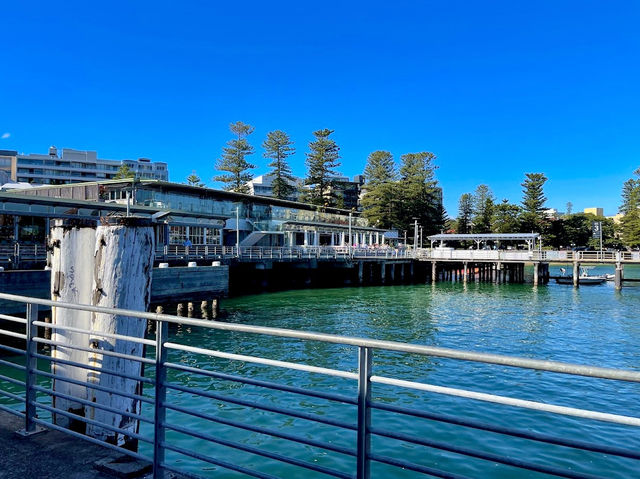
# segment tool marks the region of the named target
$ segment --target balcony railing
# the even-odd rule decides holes
[[[493,477],[497,467],[512,478],[530,471],[567,478],[593,478],[594,457],[601,461],[608,477],[633,477],[638,472],[640,452],[637,446],[640,418],[632,415],[633,405],[609,405],[610,411],[597,410],[610,403],[595,396],[599,408],[585,407],[580,387],[559,398],[549,386],[554,381],[586,381],[583,391],[633,394],[639,388],[640,372],[634,371],[318,333],[203,320],[50,301],[0,293],[1,299],[25,304],[25,317],[0,314],[0,350],[5,354],[0,361],[5,373],[0,375],[0,410],[24,418],[24,433],[34,432],[38,426],[60,431],[153,463],[155,479],[165,477],[166,471],[180,472],[192,463],[202,464],[198,473],[205,475],[212,466],[255,477],[275,477],[263,462],[287,467],[287,477],[315,474],[344,478],[369,478],[373,467],[387,467],[387,478],[399,473],[451,478],[465,477],[454,470],[463,461],[474,461],[474,476]],[[100,385],[95,379],[98,367],[53,357],[48,351],[58,347],[86,351],[97,341],[142,343],[148,350],[145,358],[112,352],[122,362],[144,362],[143,374],[136,378],[116,370],[100,370],[105,374],[139,381],[144,387],[135,395]],[[139,338],[52,324],[37,319],[40,305],[147,319],[152,324],[152,338]],[[105,405],[59,393],[51,384],[53,379],[139,401],[143,405],[141,413],[114,410]],[[135,438],[141,444],[137,452],[102,442],[54,423],[52,414]],[[483,385],[484,379],[508,368],[507,380],[521,386],[520,380],[537,381],[534,398],[515,387],[516,395],[499,394]],[[135,433],[95,420],[94,410],[105,410],[141,421],[140,431]],[[454,376],[437,376],[429,381],[430,360],[450,364],[469,387],[459,387]],[[53,364],[93,371],[86,382],[54,375]],[[169,327],[210,332],[207,344],[188,344],[183,335],[171,334]],[[79,402],[89,411],[83,415],[53,406],[53,397]],[[306,351],[310,343],[341,349],[339,354],[317,356],[318,365]],[[74,345],[48,339],[46,331],[80,334],[84,339]],[[287,381],[283,378],[290,372],[324,378],[323,387],[311,387],[306,380]],[[236,350],[217,349],[219,334],[234,334]],[[500,409],[496,414],[479,418],[477,406],[481,402]],[[470,431],[490,436],[490,447],[481,440],[468,442]],[[445,440],[432,432],[445,426],[456,429]],[[255,460],[239,461],[230,459],[229,451],[239,452]],[[333,433],[316,437],[309,432],[319,425]],[[213,360],[232,363],[231,372],[214,367]],[[246,352],[246,340],[269,355]],[[457,414],[440,411],[439,407],[457,403]],[[218,424],[232,431],[223,435],[210,432]],[[544,449],[542,453],[528,455],[527,448],[533,444]],[[611,434],[598,434],[596,425],[606,424]],[[519,425],[514,411],[530,413]],[[258,369],[272,371],[268,379],[259,378]],[[281,418],[275,422],[264,422],[267,413]],[[556,430],[552,425],[560,418],[569,418]],[[389,369],[389,362],[410,367]],[[572,454],[573,461],[564,461],[565,454]],[[301,430],[289,426],[305,423]],[[300,351],[292,361],[291,350]],[[425,420],[430,426],[418,427]],[[434,398],[449,398],[447,403]]]

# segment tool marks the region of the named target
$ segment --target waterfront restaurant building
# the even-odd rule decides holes
[[[148,215],[155,223],[157,246],[184,245],[187,241],[192,245],[219,245],[236,246],[238,233],[241,247],[336,246],[352,245],[372,247],[390,243],[383,230],[369,227],[367,220],[355,212],[271,198],[241,194],[156,180],[133,180],[127,179],[40,187],[0,194],[0,200],[4,214],[0,216],[0,242],[28,241],[44,243],[48,232],[50,218],[69,217],[59,212],[77,210],[97,215],[117,209],[117,214],[124,214],[128,202],[132,213]]]

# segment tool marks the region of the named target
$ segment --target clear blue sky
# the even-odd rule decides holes
[[[0,98],[0,148],[43,154],[49,145],[97,150],[100,157],[117,159],[143,157],[168,162],[172,181],[183,181],[193,169],[206,181],[215,174],[213,164],[230,135],[228,123],[239,120],[255,125],[255,175],[267,172],[260,145],[268,130],[283,129],[296,141],[297,153],[291,161],[295,174],[305,176],[304,153],[315,129],[331,128],[341,148],[343,175],[361,174],[369,153],[380,148],[391,151],[398,160],[402,153],[429,150],[438,155],[439,175],[449,216],[456,216],[458,196],[486,182],[497,197],[519,202],[524,172],[543,172],[548,176],[546,205],[563,210],[569,200],[577,211],[590,206],[604,206],[606,215],[616,213],[622,184],[640,164],[640,3],[635,1],[457,1],[191,2],[34,2],[26,0],[2,3]]]

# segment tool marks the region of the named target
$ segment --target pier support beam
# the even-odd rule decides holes
[[[539,268],[540,264],[537,262],[535,262],[533,268],[533,285],[536,286],[538,285],[539,281]]]
[[[574,261],[573,266],[573,270],[572,275],[573,283],[574,287],[579,287],[579,273],[580,263]]]
[[[91,304],[93,272],[92,268],[96,239],[96,227],[95,222],[82,223],[58,220],[51,230],[50,242],[51,258],[51,300],[61,302]],[[59,379],[53,379],[53,390],[58,393],[85,400],[87,399],[87,387],[69,383],[64,378],[86,383],[89,370],[82,368],[53,362],[51,366],[53,374]],[[87,311],[72,310],[54,307],[52,311],[52,325],[90,329],[91,313]],[[88,363],[88,352],[58,345],[52,346],[51,353],[52,358],[84,364]],[[73,345],[87,345],[87,335],[70,331],[52,329],[52,340],[58,343]],[[61,410],[84,416],[84,404],[53,396],[53,406]],[[84,424],[59,414],[53,414],[54,424],[79,432],[84,430]]]
[[[616,263],[615,276],[615,285],[614,285],[616,290],[620,290],[622,289],[623,277],[623,267],[622,263],[617,262],[619,263]]]
[[[154,256],[154,235],[153,228],[137,219],[125,218],[120,224],[97,226],[96,235],[95,262],[92,271],[92,304],[96,306],[144,311],[148,310],[151,290],[151,273]],[[101,332],[144,339],[146,323],[144,319],[101,313],[93,313],[91,318],[92,340],[90,347],[94,351],[89,354],[89,365],[100,368],[91,372],[89,379],[100,386],[132,395],[141,394],[142,387],[139,381],[101,373],[99,369],[116,370],[131,376],[140,376],[142,372],[142,362],[102,354],[102,350],[142,357],[144,347],[141,343],[101,336]],[[111,409],[140,415],[141,407],[140,401],[97,389],[88,389],[88,400]],[[95,407],[85,406],[85,416],[94,420],[131,433],[138,433],[138,421],[134,418]],[[137,441],[125,434],[117,433],[94,424],[87,424],[86,434],[91,437],[114,444],[134,448]]]
[[[433,283],[437,282],[437,262],[433,261],[431,263],[431,282]]]
[[[362,261],[361,260],[358,264],[358,284],[362,284],[363,283],[364,275],[364,262]]]

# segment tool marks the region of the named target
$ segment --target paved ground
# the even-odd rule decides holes
[[[23,426],[22,419],[4,412],[0,410],[0,479],[29,479],[33,478],[42,479],[112,479],[119,476],[101,472],[96,469],[96,462],[102,461],[110,462],[124,456],[115,451],[75,438],[57,431],[46,431],[24,439],[14,433]],[[150,474],[143,475],[132,476],[150,478]],[[167,474],[168,478],[173,475]]]

